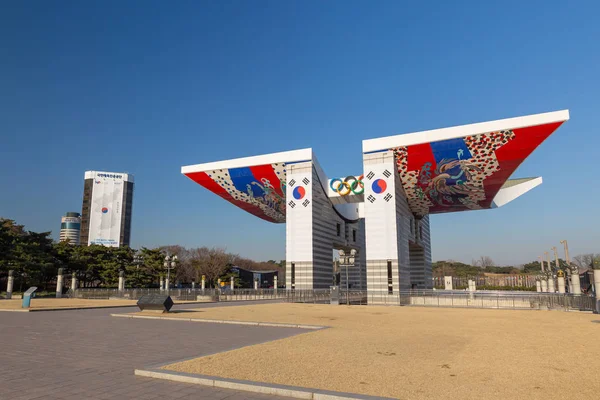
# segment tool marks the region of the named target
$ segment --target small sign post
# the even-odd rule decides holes
[[[30,308],[31,297],[33,293],[37,290],[37,287],[31,287],[25,292],[24,292],[22,300],[22,308]]]

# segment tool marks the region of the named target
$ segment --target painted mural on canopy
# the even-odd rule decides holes
[[[271,222],[285,222],[286,207],[285,202],[285,188],[286,174],[285,163],[276,163],[257,166],[234,168],[213,170],[201,172],[192,172],[184,175],[228,201],[254,215]]]
[[[411,210],[421,216],[431,213],[439,213],[490,208],[492,200],[504,183],[525,158],[563,122],[509,130],[504,130],[428,143],[393,148],[399,173]]]

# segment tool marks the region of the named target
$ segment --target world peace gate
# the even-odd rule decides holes
[[[569,119],[569,110],[553,112],[378,138],[363,141],[363,170],[361,174],[330,178],[325,174],[311,148],[181,167],[185,176],[238,207],[264,220],[274,223],[286,223],[286,289],[309,289],[328,288],[332,281],[332,250],[356,251],[355,267],[349,270],[348,285],[355,289],[366,289],[371,299],[382,298],[410,288],[432,288],[430,218],[432,214],[490,209],[503,206],[542,183],[542,177],[514,179],[512,175],[521,163],[547,138]],[[346,275],[341,273],[341,286],[346,287]]]

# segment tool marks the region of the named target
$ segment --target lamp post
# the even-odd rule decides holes
[[[548,292],[553,293],[555,292],[554,283],[554,274],[552,271],[552,267],[550,264],[550,253],[546,251],[544,253],[546,256],[546,264],[548,267],[547,278],[548,276]]]
[[[171,269],[175,269],[177,261],[177,257],[176,255],[170,256],[167,254],[165,258],[164,265],[165,269],[167,269],[166,287],[167,291],[167,295],[169,295],[170,285],[170,271]]]
[[[348,267],[354,266],[357,253],[357,249],[351,249],[350,254],[346,254],[344,250],[340,250],[338,251],[340,258],[340,266],[346,266],[346,304],[349,305],[349,280]]]
[[[564,245],[565,257],[570,272],[571,278],[572,293],[575,295],[581,295],[581,289],[579,277],[579,270],[577,266],[572,266],[569,255],[568,243],[567,240],[561,240],[560,242]]]
[[[136,285],[141,286],[140,284],[139,277],[139,269],[140,265],[143,265],[143,256],[140,254],[135,254],[133,258],[133,263],[136,267]]]

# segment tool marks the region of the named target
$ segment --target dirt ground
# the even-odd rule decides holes
[[[43,309],[66,308],[79,308],[102,307],[111,307],[129,305],[135,305],[137,301],[131,300],[99,300],[77,299],[63,298],[65,299],[41,298],[40,299],[32,298],[30,305],[30,309]],[[0,300],[0,310],[7,310],[21,309],[22,301],[21,299],[12,299],[10,300]]]
[[[600,385],[597,374],[600,367],[600,322],[600,316],[576,312],[495,310],[405,307],[308,305],[296,304],[269,304],[192,310],[169,314],[169,317],[236,320],[321,325],[328,325],[329,329],[312,331],[289,338],[169,365],[164,369],[230,378],[406,399],[541,399],[596,398]]]

